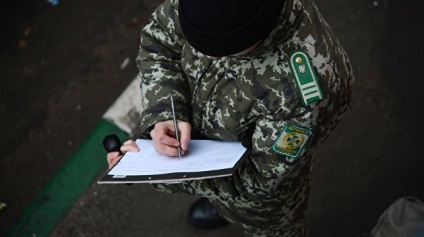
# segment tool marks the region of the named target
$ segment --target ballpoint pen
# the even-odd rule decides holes
[[[178,131],[178,126],[176,117],[175,112],[174,103],[172,93],[170,96],[171,101],[171,105],[173,120],[174,125],[175,135],[176,140],[180,143],[180,141]],[[180,144],[177,148],[178,150],[178,154],[181,159],[181,148]]]

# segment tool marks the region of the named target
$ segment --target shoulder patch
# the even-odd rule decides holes
[[[293,158],[297,158],[300,154],[305,145],[309,139],[311,137],[312,133],[309,129],[298,126],[291,124],[287,124],[284,128],[280,133],[277,139],[273,142],[272,148],[276,153]]]
[[[294,76],[294,79],[305,104],[309,104],[323,99],[323,95],[321,87],[310,60],[308,56],[305,52],[301,51],[295,51],[290,58],[290,68]]]

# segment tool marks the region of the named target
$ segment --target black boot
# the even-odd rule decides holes
[[[192,205],[189,210],[188,215],[188,219],[191,224],[196,227],[209,229],[222,227],[229,224],[223,219],[216,210],[213,205],[209,200],[205,198],[201,198]]]

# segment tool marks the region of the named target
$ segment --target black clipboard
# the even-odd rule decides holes
[[[244,153],[239,157],[233,157],[239,160],[231,167],[223,169],[211,170],[196,172],[173,172],[157,174],[141,175],[114,175],[109,173],[124,159],[125,159],[125,155],[121,158],[115,166],[110,170],[108,174],[104,176],[99,180],[98,179],[98,184],[121,184],[144,183],[178,183],[183,181],[204,179],[226,177],[231,176],[234,172],[240,165],[250,154],[251,149],[245,149]]]

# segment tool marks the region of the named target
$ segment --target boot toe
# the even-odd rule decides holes
[[[209,229],[212,228],[217,228],[222,227],[229,224],[223,219],[216,210],[213,205],[209,200],[205,198],[201,198],[192,205],[189,210],[188,215],[188,219],[191,224],[196,227]]]

